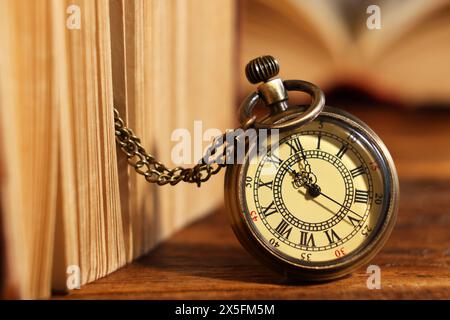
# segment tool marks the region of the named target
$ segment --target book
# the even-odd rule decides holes
[[[223,182],[219,175],[198,189],[195,184],[159,187],[149,184],[128,165],[126,157],[118,150],[115,140],[113,111],[115,106],[127,124],[140,138],[147,151],[169,166],[178,166],[171,158],[171,150],[175,143],[171,136],[174,129],[185,128],[193,132],[194,120],[201,120],[203,128],[218,128],[222,130],[234,127],[235,6],[233,1],[119,0],[13,0],[0,2],[0,37],[3,47],[0,57],[0,195],[1,286],[4,298],[48,298],[52,292],[75,289],[110,273],[148,252],[159,243],[187,224],[211,211],[223,202]],[[202,141],[205,148],[209,141]]]
[[[379,99],[412,107],[426,105],[448,105],[450,101],[450,41],[450,1],[445,0],[431,1],[412,0],[400,1],[333,1],[319,0],[315,1],[285,0],[276,1],[264,0],[245,0],[240,3],[240,69],[244,68],[249,59],[265,54],[271,54],[280,61],[282,79],[303,79],[317,84],[326,91],[341,85],[357,88]],[[251,88],[244,77],[240,77],[241,96]]]

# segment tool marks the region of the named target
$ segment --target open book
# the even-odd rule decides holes
[[[8,298],[47,298],[53,290],[63,290],[92,281],[113,271],[143,254],[184,225],[219,206],[223,200],[223,180],[218,176],[200,188],[190,185],[156,187],[149,184],[128,166],[125,156],[117,151],[114,132],[113,106],[117,107],[127,123],[140,138],[146,150],[171,167],[172,131],[176,128],[186,128],[192,131],[194,120],[203,120],[204,128],[214,127],[223,130],[233,126],[234,82],[232,71],[234,43],[234,5],[232,1],[60,0],[0,0],[0,37],[2,44],[0,55],[0,256],[1,272],[0,284]]]
[[[450,1],[439,0],[435,1],[410,0],[400,1],[373,1],[281,0],[277,1],[263,0],[244,0],[241,6],[241,53],[240,58],[241,70],[249,58],[265,54],[271,54],[279,59],[281,66],[281,76],[285,79],[295,79],[299,78],[316,83],[326,89],[342,84],[354,86],[382,99],[413,105],[426,104],[450,104]],[[374,12],[366,9],[371,5],[378,5],[380,11],[381,29],[369,29],[366,22]],[[245,93],[250,87],[243,76],[240,85]]]

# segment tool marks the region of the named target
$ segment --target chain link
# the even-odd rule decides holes
[[[191,168],[176,167],[171,169],[155,159],[155,157],[148,153],[141,144],[140,139],[135,135],[131,129],[127,127],[124,121],[120,116],[118,110],[114,108],[114,116],[116,141],[122,151],[127,157],[129,165],[133,167],[136,172],[144,177],[147,181],[161,186],[166,184],[175,185],[182,181],[190,183],[195,183],[200,187],[201,183],[205,182],[220,171],[226,165],[225,160],[231,149],[225,134],[216,138],[208,149],[207,152],[208,157],[203,157],[200,163]],[[206,162],[204,158],[208,158]]]

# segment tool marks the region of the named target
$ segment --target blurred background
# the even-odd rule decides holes
[[[450,170],[450,1],[392,0],[378,1],[334,0],[45,0],[0,0],[0,187],[1,285],[4,296],[11,298],[47,297],[96,280],[135,260],[169,239],[174,233],[223,205],[223,181],[219,176],[198,189],[191,185],[157,187],[149,184],[128,166],[126,157],[116,151],[113,106],[141,140],[143,146],[159,160],[171,165],[172,133],[176,128],[187,128],[194,136],[193,121],[201,119],[204,128],[234,128],[237,124],[237,108],[241,100],[256,88],[245,80],[244,67],[254,57],[270,54],[279,60],[282,79],[302,79],[317,84],[325,91],[328,105],[342,108],[356,115],[374,129],[390,150],[397,165],[403,191],[399,220],[400,230],[421,225],[421,229],[404,234],[394,233],[392,243],[399,244],[404,236],[421,241],[412,245],[437,249],[429,259],[447,266],[449,244]],[[291,103],[307,102],[307,95],[291,94]],[[219,219],[213,225],[226,223]]]
[[[450,46],[447,40],[450,32],[450,11],[448,1],[352,1],[348,0],[328,1],[265,1],[249,0],[240,2],[239,52],[241,70],[250,58],[269,52],[282,62],[284,78],[304,78],[318,84],[328,92],[337,87],[347,87],[358,89],[374,98],[396,103],[400,103],[411,108],[426,105],[448,105],[450,100],[450,65],[448,61]],[[242,79],[241,87],[246,91],[251,90]]]

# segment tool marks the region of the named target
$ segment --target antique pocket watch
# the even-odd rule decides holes
[[[239,162],[233,153],[234,164],[226,163],[229,155],[229,150],[217,152],[228,140],[225,135],[210,147],[211,152],[194,167],[169,169],[157,161],[140,145],[140,141],[124,123],[115,109],[116,141],[127,155],[129,163],[148,181],[162,185],[175,184],[181,181],[201,184],[226,165],[225,186],[225,202],[233,230],[241,243],[249,252],[266,265],[287,276],[304,280],[325,280],[337,278],[347,274],[369,261],[381,248],[389,236],[395,223],[399,199],[399,189],[397,173],[391,156],[380,138],[365,124],[355,117],[341,110],[325,106],[324,94],[318,87],[306,81],[294,80],[283,81],[275,76],[280,72],[278,62],[272,56],[263,56],[250,61],[246,68],[247,79],[253,84],[260,83],[256,92],[250,94],[242,103],[240,109],[241,134],[235,139],[245,143],[245,152]],[[288,91],[302,91],[311,95],[313,101],[307,106],[292,106],[288,104]],[[254,107],[260,102],[270,109],[270,115],[258,120],[254,113]],[[256,133],[252,136],[244,135],[251,130]]]

